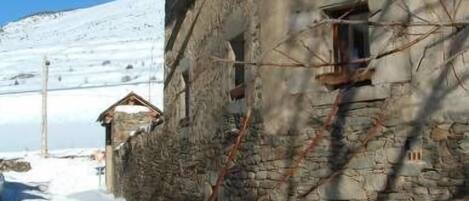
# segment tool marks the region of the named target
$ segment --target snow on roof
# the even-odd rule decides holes
[[[132,105],[137,106],[137,105],[146,107],[152,112],[156,112],[160,115],[162,114],[161,110],[144,99],[133,92],[130,92],[129,94],[120,100],[109,107],[103,112],[98,117],[97,121],[102,122],[103,122],[108,112],[116,112],[115,108],[120,105],[128,105],[126,106]]]
[[[150,112],[150,109],[148,107],[137,105],[120,105],[115,108],[115,112],[121,112],[131,114],[143,112]]]

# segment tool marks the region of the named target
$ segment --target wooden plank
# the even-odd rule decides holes
[[[245,97],[245,86],[246,85],[242,84],[237,86],[231,90],[230,91],[230,95],[232,100],[236,100],[241,99]]]

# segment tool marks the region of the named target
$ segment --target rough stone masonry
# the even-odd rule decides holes
[[[464,23],[457,26],[442,26],[441,23],[464,22],[468,17],[469,2],[456,0],[404,1],[371,0],[365,1],[341,0],[296,1],[274,0],[196,0],[190,5],[181,5],[176,1],[167,1],[167,12],[173,12],[166,21],[166,39],[174,42],[165,54],[167,82],[164,99],[165,121],[164,126],[131,145],[130,153],[135,156],[127,163],[131,170],[125,172],[132,181],[125,180],[124,195],[129,201],[158,200],[207,200],[214,192],[219,200],[235,201],[260,200],[462,200],[469,195],[469,119],[468,94],[465,89],[468,73],[465,62],[468,30]],[[346,28],[328,23],[328,19],[337,18],[337,13],[347,16],[351,13],[368,21],[384,23],[395,22],[396,26],[382,26],[350,27],[357,30],[350,37],[364,33],[368,46],[360,46],[370,53],[366,64],[373,72],[366,82],[350,83],[355,71],[333,67],[320,65],[353,56],[352,52],[347,55],[339,44],[354,45],[334,36],[344,34],[334,30]],[[284,174],[290,170],[296,159],[323,129],[339,93],[342,97],[332,124],[326,128],[325,137],[321,139],[285,183],[279,184]],[[228,161],[227,154],[232,148],[246,110],[251,110],[253,115],[247,133],[233,161]],[[220,171],[227,163],[230,167],[218,192],[213,191]],[[377,124],[380,128],[374,135],[368,135]],[[239,85],[240,71],[244,78],[243,84]],[[233,60],[249,62],[234,64]],[[364,41],[355,36],[354,41]],[[384,56],[377,56],[387,52],[392,52]],[[341,82],[345,85],[330,85]]]

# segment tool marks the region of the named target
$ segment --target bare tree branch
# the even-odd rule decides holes
[[[305,150],[298,154],[298,156],[293,163],[286,171],[282,176],[277,184],[274,188],[269,191],[263,196],[256,200],[260,201],[265,200],[269,197],[271,192],[277,189],[284,183],[292,176],[294,175],[297,170],[299,166],[304,160],[307,155],[308,154],[315,149],[315,148],[322,140],[325,136],[325,132],[330,129],[338,112],[340,103],[342,102],[343,96],[343,89],[337,95],[335,100],[331,111],[330,111],[322,128],[316,132],[314,136],[310,139],[311,143],[307,146]]]
[[[309,46],[307,46],[303,40],[299,40],[303,47],[310,53],[315,57],[322,61],[324,63],[328,63],[328,61],[327,61],[318,54],[316,53],[312,50],[311,49]]]
[[[291,60],[297,63],[302,63],[302,62],[296,59],[284,52],[280,50],[279,51],[277,48],[273,50],[281,54]]]
[[[213,189],[212,193],[209,198],[208,201],[212,201],[216,200],[218,193],[219,186],[220,186],[224,179],[230,167],[230,162],[231,164],[234,160],[237,152],[243,139],[247,132],[251,118],[251,112],[250,108],[247,112],[246,116],[242,125],[243,125],[237,137],[234,145],[230,151],[228,155],[228,158],[223,168],[219,173],[216,183]]]
[[[455,67],[453,63],[452,62],[450,63],[452,71],[458,83],[461,87],[462,88],[467,92],[465,93],[469,93],[469,91],[464,84],[462,80],[457,73],[455,69]]]
[[[221,58],[214,56],[209,56],[213,61],[220,62],[232,63],[237,64],[242,64],[258,66],[286,67],[289,68],[315,68],[331,66],[340,66],[352,64],[360,64],[367,63],[375,59],[379,59],[402,51],[407,49],[421,41],[425,39],[439,29],[439,27],[435,27],[435,28],[431,30],[425,34],[401,46],[391,50],[387,51],[376,56],[364,58],[356,59],[349,62],[327,63],[315,64],[293,63],[276,63],[264,62],[266,63],[258,62],[253,62],[235,61]]]
[[[351,160],[353,158],[358,154],[364,151],[371,140],[378,136],[378,135],[382,130],[384,126],[383,120],[384,116],[384,112],[385,112],[387,107],[387,103],[386,103],[381,107],[381,111],[377,116],[376,120],[375,118],[374,126],[368,131],[366,136],[359,147],[351,152],[350,153],[348,157],[348,161],[338,170],[333,173],[324,179],[320,180],[319,183],[310,188],[309,190],[301,195],[299,195],[300,198],[304,198],[312,192],[317,188],[326,183],[331,181],[338,176],[340,176],[345,170],[347,166],[347,165]]]
[[[394,26],[415,27],[432,27],[436,26],[441,27],[450,27],[461,26],[465,26],[469,25],[469,21],[465,21],[443,22],[416,22],[412,23],[396,21],[385,21],[379,22],[375,21],[357,20],[353,20],[333,19],[328,19],[324,20],[325,23],[336,24],[353,24],[351,25],[365,24],[371,26],[385,27],[386,26]]]
[[[186,36],[184,40],[180,49],[179,49],[175,60],[170,67],[170,71],[164,82],[164,88],[165,90],[171,80],[176,70],[176,69],[184,55],[185,51],[186,50],[190,39],[194,30],[196,24],[203,8],[207,0],[204,0],[201,5],[194,19]]]
[[[453,14],[453,18],[456,19],[458,11],[459,11],[460,6],[462,2],[462,0],[459,0],[455,7]]]
[[[448,17],[450,21],[454,23],[454,21],[448,9],[445,4],[442,0],[439,0],[439,2],[445,13]]]
[[[401,4],[397,4],[397,6],[398,6],[403,10],[405,11],[410,15],[424,22],[429,23],[431,22],[425,19],[410,11],[410,10],[406,4],[405,4],[404,0],[399,1],[406,6],[405,7],[402,5]]]

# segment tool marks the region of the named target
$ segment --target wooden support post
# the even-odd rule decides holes
[[[106,154],[105,158],[106,162],[105,167],[105,175],[106,188],[107,192],[112,193],[114,193],[114,183],[113,158],[114,158],[113,154],[113,150],[112,145],[106,145],[105,150]]]

